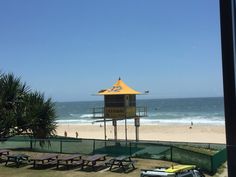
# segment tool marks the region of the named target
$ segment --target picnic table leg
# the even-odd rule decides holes
[[[113,166],[114,162],[112,162],[110,166],[109,170],[110,172]]]
[[[133,169],[135,169],[135,167],[133,163],[132,164]]]
[[[131,163],[133,168],[134,170],[135,168],[135,167],[133,163]],[[129,156],[129,161],[132,162],[131,156],[130,158]]]
[[[81,170],[85,169],[84,168],[85,163],[84,159],[81,166]]]
[[[95,170],[96,161],[93,161],[92,164],[92,168],[94,172]]]
[[[17,158],[15,161],[16,161],[16,165],[18,169],[20,165],[20,159]]]
[[[5,165],[6,167],[8,163],[8,159],[7,158]]]
[[[57,161],[57,170],[59,167],[59,161]]]
[[[125,173],[125,168],[122,162],[121,161],[119,167],[120,165]]]

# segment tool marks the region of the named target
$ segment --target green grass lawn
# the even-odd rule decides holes
[[[120,171],[118,172],[112,172],[104,170],[96,172],[90,171],[81,171],[80,168],[76,168],[68,170],[62,170],[60,169],[58,170],[54,167],[47,169],[33,169],[30,165],[24,166],[18,167],[20,168],[12,167],[5,167],[4,163],[0,164],[0,177],[89,177],[87,176],[96,177],[127,177],[125,176],[132,177],[139,177],[140,175],[140,169],[152,169],[156,167],[157,166],[169,166],[174,163],[167,162],[165,161],[153,160],[135,159],[137,160],[136,169],[130,172],[126,173]],[[213,177],[226,177],[227,175],[226,169],[225,166],[221,172],[214,175]],[[206,177],[211,177],[208,175],[206,175]]]
[[[79,167],[77,168],[73,168],[68,170],[64,169],[56,169],[56,167],[47,168],[39,169],[34,169],[33,170],[32,165],[20,166],[18,169],[14,166],[9,166],[5,167],[4,163],[0,164],[0,177],[76,177],[89,177],[87,176],[96,177],[122,177],[120,176],[126,177],[124,176],[136,177],[140,176],[140,169],[152,169],[156,167],[157,166],[169,166],[174,163],[169,162],[154,160],[153,160],[136,159],[137,163],[136,164],[135,163],[136,169],[129,172],[123,172],[122,170],[112,171],[107,170],[109,169],[104,169],[100,171],[95,172],[90,169],[86,169],[82,171]]]
[[[72,177],[76,176],[82,177],[86,177],[90,176],[95,177],[111,177],[109,176],[116,177],[125,176],[136,177],[140,176],[140,170],[143,169],[152,169],[158,166],[166,166],[168,167],[176,163],[158,160],[136,159],[134,159],[138,161],[135,165],[136,169],[130,171],[124,172],[120,169],[121,170],[115,170],[111,171],[110,172],[108,168],[95,172],[91,170],[93,169],[87,168],[81,171],[80,167],[69,169],[69,170],[62,168],[57,169],[54,165],[54,167],[46,168],[39,168],[33,169],[33,165],[29,164],[23,165],[18,168],[13,164],[9,163],[9,165],[5,167],[5,162],[1,163],[0,166],[0,177]],[[23,153],[29,155],[30,157],[41,156],[43,153],[23,151],[15,151],[10,153]]]

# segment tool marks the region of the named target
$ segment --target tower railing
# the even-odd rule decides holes
[[[93,117],[91,118],[104,118],[105,114],[105,107],[96,107],[92,108],[92,113]],[[147,107],[145,106],[138,106],[140,107],[136,107],[136,115],[133,117],[145,117],[149,116],[147,114]],[[129,118],[128,116],[127,118]]]
[[[104,118],[104,107],[94,107],[93,109],[92,107],[92,111],[93,117],[91,118]]]

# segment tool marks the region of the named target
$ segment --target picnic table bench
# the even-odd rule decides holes
[[[36,165],[39,166],[55,165],[57,164],[57,160],[58,156],[57,154],[49,154],[45,155],[40,156],[42,157],[32,158],[31,161],[33,161],[33,166],[35,169]]]
[[[105,154],[97,154],[93,155],[82,158],[83,162],[81,170],[82,168],[83,170],[85,165],[86,166],[92,167],[93,170],[95,170],[95,166],[101,165],[101,163],[96,163],[99,161],[104,161],[106,160],[106,156],[108,155]]]
[[[25,163],[23,162],[28,162],[28,160],[29,156],[25,154],[13,154],[11,155],[5,155],[7,156],[7,160],[6,161],[5,166],[7,166],[8,162],[12,162],[16,164],[17,168],[21,165],[19,164]]]
[[[0,149],[0,163],[2,163],[3,159],[2,160],[2,156],[6,156],[9,155],[10,150],[4,149]]]
[[[67,166],[65,167],[69,168],[69,166],[74,166],[78,165],[78,166],[83,164],[83,160],[80,158],[83,157],[79,154],[71,154],[73,155],[64,156],[66,157],[61,157],[57,159],[57,167],[58,169],[60,165]]]
[[[10,150],[4,149],[0,149],[0,155],[9,155]]]
[[[122,168],[123,170],[124,171],[131,166],[132,166],[133,169],[135,169],[134,163],[135,165],[136,161],[132,160],[130,156],[119,156],[114,158],[112,158],[109,162],[108,161],[106,165],[111,167],[109,168],[110,172],[114,166],[119,167],[117,168]]]

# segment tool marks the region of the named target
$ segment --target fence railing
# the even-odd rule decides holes
[[[107,140],[108,141],[93,139],[86,139],[64,138],[36,139],[32,139],[28,137],[19,137],[15,138],[11,138],[7,140],[0,139],[0,148],[19,149],[25,149],[33,151],[42,152],[69,153],[93,154],[98,153],[105,153],[109,155],[109,156],[128,155],[139,158],[152,159],[166,160],[180,163],[185,164],[192,164],[196,165],[206,171],[210,173],[214,173],[220,165],[226,161],[226,152],[225,145],[223,144],[196,143],[166,142],[162,141],[158,142],[154,142],[142,141],[138,142],[132,141],[128,142],[120,140],[121,141]],[[203,151],[195,152],[193,146],[196,149],[203,149]],[[210,153],[205,153],[204,149],[208,150],[205,152],[212,152]]]

